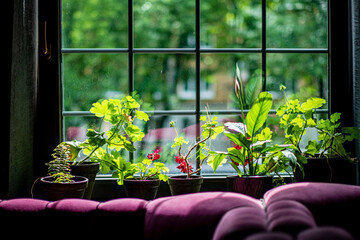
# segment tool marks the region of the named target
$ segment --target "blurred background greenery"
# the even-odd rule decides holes
[[[129,93],[128,34],[128,0],[62,0],[62,49],[121,49],[110,53],[71,53],[63,51],[63,111],[88,111],[92,103],[102,98],[114,97]],[[241,71],[241,77],[245,84],[252,77],[262,77],[262,55],[259,51],[262,47],[262,0],[201,0],[200,5],[200,49],[249,49],[247,53],[200,53],[200,111],[207,105],[212,110],[230,110],[229,114],[219,116],[220,121],[236,120],[237,116],[230,111],[237,107],[234,95],[234,79],[237,65]],[[134,87],[143,101],[152,105],[155,110],[196,110],[196,52],[180,53],[138,53],[134,54],[133,65]],[[187,49],[195,48],[196,40],[195,27],[195,0],[133,0],[133,43],[135,49],[152,48],[174,48]],[[267,0],[266,8],[266,49],[289,48],[328,49],[328,17],[327,0]],[[266,56],[266,90],[273,94],[274,102],[273,109],[283,102],[283,96],[279,89],[280,83],[287,86],[288,95],[303,100],[312,96],[328,98],[328,53],[290,53],[268,52]],[[162,115],[152,116],[150,122],[144,127],[148,144],[142,143],[139,151],[151,152],[153,145],[165,145],[172,141],[172,134],[167,127],[170,121],[177,120],[180,128],[187,128],[187,133],[191,139],[195,139],[194,129],[188,128],[196,123],[194,115]],[[83,140],[87,128],[97,125],[91,118],[77,115],[64,118],[65,138]],[[273,117],[270,122],[275,132],[277,127],[277,118]]]

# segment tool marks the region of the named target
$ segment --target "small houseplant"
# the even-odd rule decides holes
[[[202,140],[196,141],[192,146],[188,146],[189,141],[180,136],[176,128],[174,120],[169,125],[174,128],[176,135],[172,148],[179,148],[175,157],[176,164],[178,164],[177,168],[183,173],[186,175],[176,176],[170,177],[168,181],[170,189],[172,195],[176,195],[195,192],[199,192],[200,191],[203,180],[202,176],[194,175],[200,173],[203,163],[210,157],[212,152],[208,143],[210,140],[214,140],[219,134],[223,132],[223,126],[218,126],[217,117],[212,117],[212,118],[211,119],[209,115],[200,117],[200,121],[206,122],[201,126],[202,130]],[[193,160],[198,160],[199,164],[197,170],[194,170],[191,164]],[[185,148],[186,145],[188,149],[185,154],[181,151]]]
[[[228,188],[231,191],[240,192],[258,198],[262,197],[263,193],[272,187],[272,175],[277,173],[281,179],[279,172],[285,172],[289,167],[298,164],[291,145],[275,145],[271,143],[272,133],[268,127],[263,128],[272,105],[272,95],[267,92],[261,92],[253,104],[243,121],[235,123],[231,122],[225,123],[225,129],[224,133],[232,142],[234,146],[227,149],[227,152],[217,152],[221,157],[210,159],[209,164],[213,167],[214,173],[218,167],[227,162],[234,168],[238,175],[227,178]]]
[[[40,179],[41,185],[43,192],[43,198],[48,200],[53,201],[65,198],[82,198],[88,183],[88,179],[84,177],[71,175],[70,162],[70,151],[69,147],[65,144],[61,143],[54,149],[54,153],[52,154],[53,160],[48,163],[48,176],[44,177]]]
[[[341,127],[340,117],[341,113],[334,113],[330,115],[328,119],[316,119],[316,110],[320,108],[327,102],[323,99],[313,97],[301,104],[298,99],[288,99],[285,91],[286,87],[281,84],[280,89],[284,93],[285,103],[277,109],[277,115],[281,117],[280,122],[280,127],[284,129],[286,142],[294,147],[298,159],[301,159],[301,165],[299,165],[304,174],[296,174],[297,179],[303,179],[313,181],[327,181],[344,182],[351,181],[351,178],[347,180],[342,178],[352,175],[348,174],[344,175],[344,172],[354,172],[356,159],[352,158],[350,154],[345,149],[344,144],[360,137],[360,129],[353,127]],[[317,139],[310,140],[306,143],[304,149],[299,146],[306,132],[311,128],[315,129],[317,133]],[[337,176],[336,172],[341,174]]]
[[[138,163],[131,164],[127,169],[125,174],[125,178],[123,182],[127,196],[130,197],[141,198],[147,200],[151,200],[156,197],[157,191],[161,181],[167,182],[168,177],[165,173],[169,172],[169,169],[163,163],[155,161],[160,159],[159,149],[155,149],[153,153],[147,155],[147,158]],[[117,177],[120,172],[120,170],[115,170],[113,175]]]
[[[135,120],[141,122],[145,122],[149,120],[148,115],[144,112],[139,110],[141,104],[131,96],[126,96],[121,99],[106,99],[95,102],[89,111],[101,120],[98,129],[88,129],[87,134],[87,139],[82,142],[77,141],[65,142],[71,148],[70,157],[72,162],[71,167],[73,172],[78,171],[83,174],[87,172],[90,179],[89,189],[86,195],[90,198],[96,174],[100,169],[102,173],[108,173],[116,162],[123,167],[128,165],[125,159],[121,156],[120,151],[124,150],[130,152],[136,151],[134,142],[141,141],[145,135],[140,128],[136,125]],[[124,178],[120,176],[121,184]],[[89,170],[85,169],[93,168]]]

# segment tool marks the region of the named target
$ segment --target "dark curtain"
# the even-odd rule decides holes
[[[353,59],[352,64],[353,78],[354,88],[353,86],[354,100],[354,123],[356,127],[360,128],[360,24],[359,17],[360,13],[359,0],[352,0],[352,51]],[[360,160],[360,139],[356,143],[356,151],[357,159]],[[357,183],[359,186],[359,177]],[[360,175],[358,172],[358,176]]]

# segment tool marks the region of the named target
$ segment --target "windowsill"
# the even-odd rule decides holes
[[[124,186],[117,185],[117,179],[111,177],[111,175],[106,176],[97,176],[93,192],[92,199],[99,201],[106,201],[111,199],[122,198],[126,197]],[[226,176],[237,175],[234,173],[230,173],[227,175],[221,175],[207,174],[203,175],[204,181],[201,190],[202,192],[209,191],[227,191],[226,180]],[[162,197],[171,196],[170,190],[168,184],[165,182],[161,182],[156,198]],[[288,179],[291,181],[288,174],[281,175],[286,179]],[[170,176],[175,176],[178,174],[174,174]]]

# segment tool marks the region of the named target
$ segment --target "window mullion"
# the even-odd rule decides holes
[[[200,68],[200,0],[196,0],[195,13],[195,18],[196,44],[195,50],[196,52],[196,104],[196,127],[196,141],[200,141],[200,125],[199,127],[200,121],[200,113],[201,115],[200,106],[201,108],[200,99],[200,77],[201,79]],[[198,157],[198,152],[199,146],[197,147],[196,160],[196,168],[197,170],[200,166],[200,160]]]
[[[263,91],[266,91],[266,74],[267,76],[266,69],[267,62],[266,59],[266,53],[267,55],[266,48],[267,47],[266,44],[267,44],[266,37],[266,0],[262,0],[262,66],[263,84]]]

